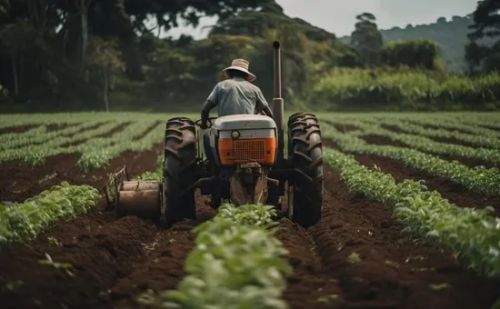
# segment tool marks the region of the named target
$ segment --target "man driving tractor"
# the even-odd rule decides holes
[[[212,108],[217,107],[218,117],[223,116],[237,114],[256,114],[263,113],[268,116],[272,117],[272,113],[270,108],[259,87],[251,83],[257,77],[249,71],[249,61],[242,59],[235,59],[230,66],[224,69],[226,79],[218,83],[212,91],[204,104],[201,112],[202,128],[204,129],[208,127],[209,112]]]
[[[251,83],[256,76],[248,71],[249,62],[242,59],[234,59],[230,67],[224,69],[227,79],[218,83],[204,104],[200,121],[194,121],[186,117],[175,117],[167,120],[165,132],[165,148],[162,180],[156,182],[122,181],[115,189],[117,193],[117,213],[122,214],[135,214],[146,217],[160,218],[170,225],[185,218],[196,218],[195,189],[202,195],[210,198],[210,205],[216,209],[225,200],[235,205],[254,204],[260,203],[275,206],[279,209],[286,200],[288,216],[294,221],[304,226],[310,226],[318,222],[321,217],[323,182],[321,134],[317,118],[313,113],[297,112],[288,117],[287,127],[288,143],[284,144],[284,100],[281,95],[281,58],[279,42],[273,42],[274,71],[273,113],[260,89]],[[203,133],[205,151],[201,153],[198,142]],[[209,112],[216,106],[219,117],[209,118]],[[197,125],[210,130],[196,130]],[[285,146],[288,150],[288,156],[284,157]]]

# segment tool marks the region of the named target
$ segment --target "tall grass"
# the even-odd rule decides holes
[[[428,110],[451,109],[491,109],[500,107],[500,74],[496,73],[477,77],[471,77],[460,75],[449,75],[427,71],[404,69],[377,69],[373,70],[353,69],[335,69],[326,74],[315,83],[309,94],[309,102],[323,107],[355,109],[365,107],[396,107],[400,109],[424,109]]]

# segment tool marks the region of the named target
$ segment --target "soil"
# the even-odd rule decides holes
[[[458,307],[489,308],[500,295],[498,282],[479,278],[459,265],[451,253],[441,251],[428,245],[415,242],[401,233],[401,227],[393,218],[389,208],[349,192],[337,173],[325,168],[325,190],[322,219],[316,226],[306,229],[282,218],[277,236],[289,251],[289,260],[295,272],[289,279],[284,298],[291,308],[353,308],[454,308]],[[182,221],[167,229],[153,222],[133,217],[117,217],[113,211],[106,211],[103,203],[90,213],[70,221],[59,223],[30,243],[3,248],[0,254],[0,302],[3,308],[137,308],[136,296],[148,290],[161,291],[175,288],[185,274],[183,268],[185,258],[193,246],[194,236],[191,231],[193,227],[213,216],[215,212],[207,207],[207,200],[197,197],[198,219]],[[13,168],[0,176],[3,187],[9,182],[4,179],[37,179],[51,173],[57,174],[47,182],[57,183],[64,180],[101,186],[108,172],[121,168],[126,162],[132,176],[154,168],[161,145],[156,145],[153,151],[138,153],[129,152],[112,161],[108,168],[83,175],[74,166],[75,158],[60,156],[51,159],[44,166],[23,172],[21,167]],[[43,189],[44,184],[25,182],[26,189],[16,195],[19,199],[23,199]],[[47,253],[57,263],[68,263],[66,267],[56,267],[40,263]],[[3,194],[12,195],[7,189]]]
[[[38,126],[39,125],[24,125],[20,126],[12,126],[8,127],[0,128],[0,134],[13,133],[22,133],[34,128]]]
[[[131,175],[136,175],[155,168],[156,160],[158,156],[162,152],[163,143],[155,144],[154,149],[143,152],[136,152],[128,151],[116,158],[110,161],[109,165],[105,168],[98,169],[83,173],[76,164],[79,158],[79,154],[66,154],[49,157],[43,165],[37,166],[28,166],[22,162],[18,161],[12,161],[0,163],[0,201],[22,201],[37,194],[63,181],[67,181],[73,184],[87,184],[99,188],[103,187],[109,173],[116,171],[126,166],[128,171]]]
[[[427,245],[416,243],[401,233],[401,227],[392,217],[390,209],[379,203],[371,202],[364,197],[350,193],[338,175],[327,168],[325,175],[325,199],[323,217],[320,223],[307,230],[314,239],[316,251],[325,266],[324,273],[331,274],[338,284],[340,291],[338,298],[338,307],[376,308],[489,308],[500,294],[497,282],[481,279],[460,267],[452,255]],[[448,288],[438,291],[431,289],[430,284],[448,283]],[[359,261],[351,256],[359,255]],[[308,305],[301,308],[310,308]],[[297,304],[295,308],[302,307]]]
[[[328,122],[329,125],[333,125],[337,130],[343,133],[346,133],[352,131],[358,130],[358,127],[354,126],[355,125],[345,124],[341,124],[330,122]]]
[[[404,148],[408,147],[408,146],[400,142],[391,140],[391,139],[385,136],[377,135],[364,135],[359,137],[370,144],[381,145],[387,145],[399,147],[404,147]]]

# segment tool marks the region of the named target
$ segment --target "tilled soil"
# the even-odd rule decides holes
[[[290,252],[290,260],[296,272],[289,280],[285,298],[292,308],[319,308],[324,307],[355,308],[489,308],[500,295],[500,289],[497,282],[479,278],[461,267],[451,253],[443,252],[428,245],[416,243],[401,233],[401,227],[392,217],[390,209],[379,203],[368,201],[363,197],[349,193],[338,174],[326,169],[325,178],[325,196],[323,217],[320,223],[306,230],[291,223],[281,224],[285,228],[278,235]]]
[[[500,295],[498,283],[479,278],[460,267],[453,255],[423,244],[415,243],[401,233],[401,227],[392,217],[389,208],[349,192],[336,173],[326,168],[323,219],[315,226],[305,229],[283,218],[277,236],[289,251],[289,260],[295,272],[289,279],[284,296],[291,308],[351,307],[372,308],[390,307],[397,308],[453,308],[457,307],[488,308]],[[160,291],[174,288],[185,275],[183,268],[185,258],[193,246],[194,236],[191,229],[212,216],[214,212],[206,206],[206,201],[198,197],[198,219],[183,221],[166,230],[155,223],[132,217],[117,218],[113,211],[105,211],[102,204],[89,214],[67,222],[61,222],[32,242],[2,249],[0,256],[0,302],[3,308],[137,308],[136,297],[149,289]],[[136,166],[130,165],[133,176],[153,167],[161,146],[157,146],[155,150],[146,154],[126,154],[112,161],[112,167],[120,167],[127,162],[134,162]],[[101,184],[105,173],[101,175],[73,177],[74,182]],[[71,176],[72,171],[67,174],[60,173],[54,184]],[[56,262],[51,265],[40,261],[47,260],[46,253]],[[36,185],[32,192],[42,190]],[[45,172],[52,170],[46,163]],[[35,175],[44,175],[42,170]]]
[[[38,194],[42,191],[62,182],[67,181],[72,184],[87,184],[99,188],[103,187],[107,179],[109,173],[117,171],[126,166],[130,175],[134,176],[146,171],[154,169],[158,155],[162,152],[163,143],[158,143],[150,150],[142,152],[135,152],[129,151],[125,152],[118,157],[114,159],[104,168],[94,170],[84,173],[80,169],[76,164],[80,156],[79,154],[70,154],[58,155],[48,158],[44,164],[39,166],[29,166],[22,162],[18,161],[12,161],[0,163],[0,201],[22,201]]]
[[[149,289],[159,291],[173,289],[184,276],[183,265],[185,258],[193,246],[194,236],[191,231],[196,225],[212,216],[214,212],[200,204],[198,219],[178,223],[168,229],[162,228],[155,223],[131,216],[119,218],[111,211],[103,211],[101,207],[92,213],[68,222],[61,223],[28,245],[18,245],[5,249],[0,255],[1,290],[0,299],[3,308],[85,308],[108,307],[137,308],[136,297]],[[45,254],[49,254],[55,263],[68,263],[69,267],[65,268],[43,264],[42,260],[46,259]],[[10,284],[20,282],[19,286],[11,290],[5,288]]]

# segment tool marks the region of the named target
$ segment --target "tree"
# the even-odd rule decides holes
[[[351,36],[351,44],[353,47],[359,54],[365,65],[371,66],[379,64],[380,62],[383,43],[382,35],[378,29],[376,22],[376,17],[370,13],[363,13],[356,17],[357,21],[355,25],[355,29]]]
[[[413,68],[436,69],[439,52],[439,47],[433,42],[429,40],[410,40],[408,41],[397,41],[388,43],[383,49],[383,62],[390,66],[406,66]]]
[[[474,24],[470,28],[474,30],[469,36],[473,41],[479,39],[483,38],[485,36],[492,37],[496,37],[500,35],[500,1],[496,0],[483,0],[478,2],[478,6],[473,14],[473,20]]]
[[[480,42],[487,38],[494,41],[500,36],[500,1],[496,0],[484,0],[478,2],[478,6],[473,14],[473,20],[474,24],[469,27],[474,31],[469,34],[469,38],[471,41],[466,47],[466,58],[470,67],[472,71],[478,67],[485,71],[494,71],[499,69],[497,62],[500,57],[500,40],[489,46],[485,46]]]
[[[35,29],[26,21],[19,21],[15,23],[6,25],[0,32],[0,44],[2,47],[2,51],[10,57],[13,86],[15,96],[19,95],[20,91],[21,70],[22,70],[24,60],[24,56],[30,49],[33,45],[35,41],[36,35]]]
[[[103,97],[103,103],[104,101],[106,111],[109,111],[109,97],[110,83],[113,76],[115,74],[124,68],[124,65],[121,59],[121,53],[118,49],[116,42],[109,40],[105,40],[98,38],[92,38],[89,50],[90,50],[89,64],[90,68],[94,70],[97,76],[99,76],[102,81]]]
[[[88,25],[88,11],[91,4],[93,0],[74,0],[74,3],[77,8],[78,12],[80,16],[81,36],[81,66],[84,67],[86,60],[86,56],[88,45],[88,36],[89,32]]]

